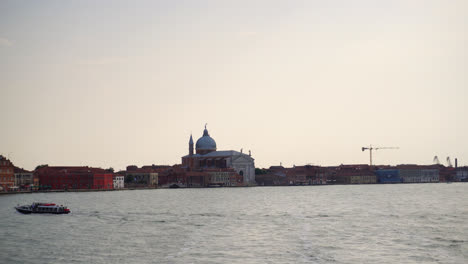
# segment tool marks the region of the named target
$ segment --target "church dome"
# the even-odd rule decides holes
[[[205,126],[205,129],[202,137],[198,139],[196,143],[196,147],[197,153],[200,153],[200,151],[204,152],[209,151],[215,151],[216,149],[216,143],[214,139],[210,137],[208,131]]]

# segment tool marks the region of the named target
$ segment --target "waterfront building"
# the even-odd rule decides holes
[[[291,168],[287,168],[286,170],[286,174],[288,185],[307,185],[306,174],[308,173],[302,168],[298,168],[295,167]]]
[[[195,149],[196,153],[194,153],[194,147],[192,135],[190,136],[189,143],[189,154],[182,157],[182,166],[190,170],[200,171],[206,169],[232,169],[243,177],[243,183],[246,185],[255,185],[255,169],[254,160],[251,155],[249,150],[249,154],[245,154],[242,150],[240,152],[231,150],[218,151],[215,140],[210,136],[205,126],[202,137],[198,139],[195,145]]]
[[[235,169],[207,169],[203,171],[208,175],[207,183],[207,186],[211,186],[228,187],[242,186],[243,184],[243,176],[240,175],[233,170]]]
[[[145,187],[154,188],[158,187],[158,178],[159,174],[149,167],[148,166],[140,168],[136,166],[132,165],[133,166],[127,166],[127,170],[125,173],[125,185],[130,188],[135,187]]]
[[[182,167],[182,165],[175,165],[171,166],[157,166],[160,168],[154,168],[153,171],[158,173],[158,186],[163,188],[168,187],[188,187],[188,180],[187,169]],[[204,179],[195,179],[194,181],[195,187],[199,187],[197,182],[204,182]]]
[[[210,175],[205,172],[201,171],[184,171],[186,182],[186,186],[189,187],[205,187],[208,185],[205,183],[209,182],[209,179]]]
[[[35,170],[34,174],[39,178],[41,188],[56,189],[113,189],[113,173],[105,169],[80,166],[75,167],[69,166],[43,166]]]
[[[282,166],[272,166],[268,169],[260,169],[256,170],[256,174],[255,178],[257,185],[264,186],[271,186],[288,185],[288,180],[286,176],[286,169]]]
[[[118,174],[113,176],[113,188],[116,189],[123,189],[125,185],[124,182],[125,175],[124,177],[124,175],[120,175]]]
[[[15,186],[19,187],[21,189],[31,189],[31,185],[32,187],[34,185],[34,181],[33,172],[22,169],[15,166],[14,169],[15,182]]]
[[[320,167],[316,166],[308,165],[303,166],[295,166],[291,168],[286,169],[288,181],[289,185],[309,185],[326,184],[327,180],[326,174],[324,172]]]
[[[10,190],[15,186],[14,167],[13,163],[8,159],[1,155],[0,156],[0,191],[6,191]]]
[[[243,176],[239,175],[233,168],[211,168],[191,169],[179,164],[165,169],[159,169],[159,187],[226,187],[243,186]]]
[[[258,185],[265,186],[273,186],[284,185],[288,185],[288,183],[286,175],[286,170],[283,166],[279,165],[281,166],[270,166],[270,168],[266,170],[260,170],[258,175],[257,173],[255,178]]]
[[[375,184],[376,182],[376,176],[371,174],[367,174],[365,175],[351,175],[350,178],[350,183],[353,184]]]
[[[282,166],[272,166],[268,169],[258,169],[258,174],[256,174],[256,180],[257,184],[262,186],[285,185],[316,185],[327,184],[328,180],[328,168],[310,165],[303,165],[301,166],[294,166],[291,168],[286,168]]]
[[[456,168],[452,167],[448,167],[441,165],[436,165],[439,171],[439,182],[450,182],[455,180],[457,171]]]
[[[456,169],[456,172],[455,181],[468,181],[468,167],[460,167]]]
[[[319,169],[319,173],[324,175],[324,176],[326,180],[326,184],[342,184],[339,179],[337,183],[337,175],[339,170],[339,166],[328,166],[326,167],[320,167]]]
[[[278,173],[272,172],[267,172],[269,173],[258,175],[256,175],[256,181],[257,185],[264,186],[281,186],[288,185],[287,177],[276,174]]]
[[[38,176],[34,174],[34,171],[33,174],[33,185],[31,186],[31,190],[33,191],[37,191],[39,188],[39,178]]]
[[[328,168],[324,167],[317,167],[316,169],[316,173],[315,178],[312,183],[312,184],[317,185],[328,184],[330,180],[328,177],[329,173],[329,172]]]
[[[378,181],[378,183],[401,183],[402,179],[400,178],[399,171],[398,169],[379,169],[375,171]]]
[[[436,164],[436,166],[430,166],[410,165],[398,165],[399,173],[403,183],[422,183],[439,182],[439,169]]]
[[[373,184],[377,182],[377,178],[371,169],[370,165],[364,164],[359,164],[355,165],[341,165],[338,167],[336,167],[336,173],[334,176],[335,183],[340,184]]]

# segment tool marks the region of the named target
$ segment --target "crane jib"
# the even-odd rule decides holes
[[[362,147],[362,151],[369,150],[370,156],[370,166],[372,166],[372,150],[387,149],[399,149],[399,147],[374,147],[371,145],[368,147]]]

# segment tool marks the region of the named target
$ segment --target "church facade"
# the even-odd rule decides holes
[[[215,140],[210,136],[205,126],[204,132],[202,137],[198,139],[195,145],[195,154],[194,151],[194,142],[191,134],[189,141],[189,154],[182,157],[182,166],[192,170],[217,169],[232,169],[242,176],[245,185],[255,185],[255,169],[254,160],[251,156],[249,150],[249,154],[232,150],[224,150],[218,151]]]

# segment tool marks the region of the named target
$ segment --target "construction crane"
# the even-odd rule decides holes
[[[372,152],[373,150],[386,149],[399,149],[399,147],[374,147],[371,145],[368,147],[362,147],[362,151],[369,150],[370,154],[370,166],[372,166]]]
[[[448,157],[446,158],[448,167],[453,167],[452,163],[451,162],[450,157]]]

